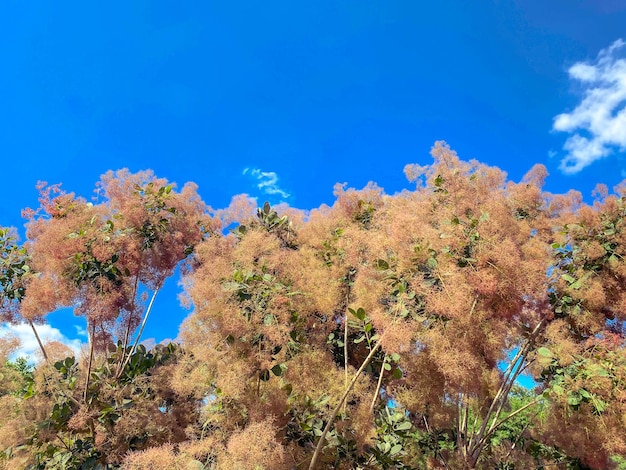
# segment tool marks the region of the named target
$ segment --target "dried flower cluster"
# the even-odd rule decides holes
[[[510,181],[500,169],[462,160],[442,142],[431,151],[435,162],[428,166],[408,165],[404,171],[416,189],[390,196],[372,182],[361,191],[337,185],[335,204],[306,212],[287,207],[256,206],[244,195],[211,217],[191,184],[178,193],[150,173],[107,173],[97,189],[104,201],[92,205],[54,186],[41,186],[41,209],[29,212],[28,239],[23,250],[5,233],[3,270],[2,309],[6,319],[19,315],[33,323],[60,306],[72,306],[89,321],[92,351],[80,364],[65,360],[22,379],[0,384],[0,407],[16,410],[1,419],[0,445],[13,449],[30,439],[32,450],[10,451],[5,462],[32,462],[55,437],[74,451],[50,451],[49,460],[68,458],[131,469],[174,468],[260,469],[323,468],[531,468],[556,464],[564,468],[616,468],[626,451],[626,356],[624,352],[626,309],[626,193],[598,188],[596,203],[586,206],[577,192],[554,196],[541,189],[548,172],[535,165],[519,184]],[[188,254],[191,258],[183,280],[186,300],[195,309],[181,327],[182,347],[150,352],[131,345],[130,336],[143,320],[138,285],[154,292]],[[536,383],[534,391],[515,385],[521,373],[531,374]],[[19,425],[24,430],[16,434],[3,430]],[[34,468],[58,468],[39,461]],[[56,405],[43,399],[44,395],[57,397]],[[37,405],[26,410],[26,399]]]

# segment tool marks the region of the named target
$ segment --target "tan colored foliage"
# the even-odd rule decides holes
[[[579,192],[553,196],[542,189],[548,171],[541,165],[534,166],[519,183],[508,181],[504,171],[474,161],[464,162],[443,142],[434,144],[432,165],[408,165],[404,171],[416,189],[389,196],[373,182],[360,190],[337,184],[335,204],[304,212],[284,206],[257,208],[249,196],[236,196],[229,207],[209,214],[192,184],[178,192],[151,173],[109,172],[98,186],[100,201],[90,204],[53,186],[41,186],[41,211],[31,211],[26,245],[35,276],[24,275],[26,291],[18,313],[33,321],[60,306],[72,306],[87,319],[96,352],[72,368],[77,374],[63,436],[87,436],[99,450],[98,459],[130,469],[169,468],[271,469],[292,468],[486,468],[508,464],[529,468],[577,459],[592,468],[610,468],[612,456],[626,452],[624,324],[626,317],[626,201],[599,187],[593,206],[583,204]],[[173,269],[193,251],[183,277],[184,302],[195,309],[180,328],[185,351],[130,376],[131,334],[143,319],[137,284],[156,291]],[[55,382],[43,367],[34,380],[38,392],[29,411],[8,395],[0,397],[2,406],[19,410],[3,419],[27,428],[51,412],[42,395],[60,396],[70,373]],[[537,381],[537,394],[514,392],[514,382],[525,371]],[[102,389],[89,388],[89,369],[103,372]],[[26,438],[0,433],[0,441],[6,446]],[[37,437],[42,444],[59,437],[49,430]],[[104,419],[112,402],[119,416]],[[101,408],[85,399],[91,393]]]
[[[337,185],[335,206],[316,209],[297,223],[297,248],[285,246],[275,232],[253,222],[251,211],[234,208],[230,219],[252,228],[243,235],[208,239],[198,247],[198,266],[186,280],[187,294],[197,310],[186,322],[182,333],[186,345],[199,357],[211,390],[217,390],[221,414],[243,425],[239,413],[266,418],[277,401],[264,398],[268,392],[281,394],[271,383],[290,385],[282,397],[286,411],[305,398],[314,401],[326,393],[329,407],[341,394],[343,366],[341,348],[334,349],[328,335],[341,337],[348,308],[363,308],[374,332],[381,336],[384,354],[400,356],[401,379],[383,376],[384,391],[435,428],[446,429],[459,419],[456,399],[474,403],[475,412],[486,413],[490,400],[496,400],[504,378],[497,367],[511,352],[527,343],[535,348],[545,341],[564,359],[581,352],[580,338],[560,326],[572,322],[588,336],[604,330],[608,293],[613,299],[622,285],[608,278],[589,278],[571,297],[584,299],[585,310],[575,318],[555,320],[554,303],[548,296],[552,279],[546,275],[554,264],[551,245],[563,235],[555,227],[580,219],[584,225],[599,224],[617,210],[615,197],[609,196],[592,208],[581,205],[580,194],[550,195],[541,190],[547,173],[544,167],[535,165],[520,183],[509,182],[501,170],[478,163],[461,161],[444,143],[437,143],[433,150],[434,165],[406,167],[408,178],[418,182],[416,191],[389,196],[373,183],[360,191]],[[336,429],[346,429],[342,420],[354,414],[354,422],[368,422],[361,414],[361,404],[375,393],[378,374],[374,365],[351,396]],[[600,260],[607,253],[599,242],[587,236],[580,245],[589,260]],[[350,347],[348,363],[357,369],[369,351],[365,342]],[[352,434],[358,449],[365,449],[372,433]],[[283,364],[287,371],[278,377],[268,371]],[[476,456],[468,452],[465,463],[475,466]],[[286,422],[280,413],[275,415],[276,422]],[[266,372],[269,383],[258,379]],[[251,411],[264,406],[267,412]]]

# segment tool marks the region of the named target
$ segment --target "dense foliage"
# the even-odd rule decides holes
[[[0,462],[8,468],[243,469],[432,469],[619,468],[626,453],[626,360],[624,341],[626,310],[626,189],[618,186],[614,195],[599,186],[593,206],[584,204],[578,192],[556,195],[542,191],[546,169],[535,165],[519,184],[509,181],[500,169],[461,160],[443,143],[435,144],[431,166],[407,165],[405,173],[417,188],[390,196],[372,182],[361,191],[336,186],[336,203],[307,212],[267,203],[258,208],[247,196],[236,196],[229,208],[213,212],[200,199],[193,184],[180,190],[149,173],[109,172],[98,185],[99,200],[91,204],[54,186],[41,185],[41,208],[27,211],[27,241],[20,246],[11,230],[0,231],[0,307],[3,321],[26,321],[35,331],[48,312],[68,306],[87,319],[90,342],[80,357],[69,357],[60,345],[41,344],[42,358],[36,368],[8,358],[18,344],[2,338],[0,381]],[[157,291],[182,261],[185,299],[194,309],[181,327],[180,342],[147,350],[139,341]],[[530,374],[537,385],[532,389],[516,385],[521,374]]]

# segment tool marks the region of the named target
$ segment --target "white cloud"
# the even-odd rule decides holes
[[[18,357],[24,357],[30,362],[35,362],[40,359],[39,352],[39,346],[31,328],[27,323],[16,324],[4,323],[0,328],[0,337],[9,336],[15,337],[20,340],[20,348],[11,356]],[[47,324],[42,325],[36,325],[37,332],[44,344],[50,341],[57,341],[64,344],[70,348],[79,356],[82,344],[79,339],[69,339],[62,334],[60,330]]]
[[[626,42],[618,38],[609,48],[600,51],[596,60],[592,63],[580,62],[573,65],[569,70],[570,78],[579,82],[583,89],[583,99],[572,112],[557,115],[554,119],[553,130],[570,133],[563,147],[567,154],[561,161],[560,168],[564,173],[575,174],[595,161],[608,156],[618,149],[622,152],[626,150],[626,60],[623,56],[626,49]]]
[[[290,198],[290,194],[279,187],[278,182],[279,178],[276,172],[269,171],[263,171],[257,168],[245,168],[243,171],[243,175],[249,175],[257,180],[257,187],[265,194],[274,196],[277,195],[284,199]]]
[[[88,337],[88,333],[87,333],[86,329],[79,325],[74,325],[74,327],[76,331],[76,335],[78,336],[82,336],[86,338]]]

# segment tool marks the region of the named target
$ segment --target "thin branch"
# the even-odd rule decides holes
[[[352,268],[349,268],[345,277],[346,281],[345,291],[344,308],[345,313],[344,318],[345,323],[344,326],[344,336],[343,340],[344,346],[344,389],[348,386],[349,379],[348,364],[349,360],[348,353],[348,344],[349,322],[349,309],[348,307],[350,299],[352,280],[355,273],[351,276]],[[344,404],[343,412],[345,413],[346,408]]]
[[[516,379],[524,368],[526,358],[535,339],[545,322],[543,318],[533,330],[524,344],[511,361],[505,372],[504,378],[492,402],[478,433],[473,436],[469,447],[472,460],[477,461],[479,455],[486,441],[487,436],[490,436],[502,423],[497,420],[504,406],[505,401]]]
[[[95,334],[95,324],[92,324],[91,332],[90,345],[90,350],[88,363],[88,367],[85,382],[85,387],[83,396],[83,400],[85,404],[87,403],[88,391],[89,384],[90,380],[90,375],[91,371],[94,352]]]
[[[319,455],[327,434],[334,423],[334,420],[342,407],[344,402],[352,389],[358,378],[374,356],[376,352],[381,346],[382,336],[381,337],[364,361],[353,377],[349,385],[344,392],[339,402],[333,411],[320,437],[309,466],[309,470],[313,470],[315,468]]]
[[[44,375],[45,384],[51,388],[60,395],[72,401],[75,405],[80,406],[80,402],[74,398],[71,394],[66,394],[67,390],[64,388],[62,388],[60,382],[45,374]]]
[[[491,427],[489,429],[489,433],[493,430],[496,422],[505,405],[506,399],[509,395],[510,391],[512,387],[524,368],[520,366],[525,360],[528,350],[525,355],[520,359],[520,365],[512,375],[505,390],[505,393],[503,394],[498,407],[495,414]]]
[[[450,301],[453,301],[453,298],[449,292],[444,281],[440,274],[441,273],[437,273],[437,277],[439,281],[440,281],[445,293]]]
[[[387,356],[385,355],[382,363],[376,388],[370,407],[370,413],[372,413],[379,395],[381,387],[385,369],[384,370],[385,363],[386,365]]]
[[[462,401],[463,403],[463,393],[459,393],[457,400],[457,410],[456,429],[457,443],[457,447],[461,450],[463,449],[462,440],[462,433],[461,431],[462,427],[462,423],[464,419],[463,414]]]
[[[63,445],[69,452],[73,452],[72,451],[61,437],[57,431],[55,434],[55,435]]]
[[[119,370],[116,376],[117,380],[122,375],[123,371],[130,360],[139,342],[150,313],[155,299],[158,292],[159,292],[160,286],[157,286],[152,296],[144,316],[139,332],[135,341]]]
[[[527,356],[530,351],[532,345],[536,334],[539,330],[539,326],[543,323],[543,319],[531,335],[531,336],[525,345],[522,355],[518,358],[518,362],[515,363],[517,368],[513,372],[510,377],[504,394],[501,400],[493,420],[492,425],[489,430],[490,431],[494,430],[495,423],[501,412],[504,406],[505,401],[508,396],[513,385],[521,373],[526,369],[527,363]]]
[[[348,323],[348,310],[346,306],[345,315],[344,336],[344,388],[348,387],[348,346],[348,332],[349,328]],[[348,296],[346,296],[346,305],[347,304]],[[345,405],[343,410],[345,414]]]
[[[533,421],[529,419],[522,429],[519,433],[512,445],[511,448],[503,460],[504,461],[508,460],[521,438],[523,434],[528,428],[532,422]],[[532,419],[534,420],[540,412],[540,408],[535,414]]]
[[[129,317],[124,337],[120,359],[119,364],[121,364],[125,359],[126,349],[128,345],[128,341],[130,336],[131,322],[131,317]],[[134,311],[136,303],[136,297],[139,281],[139,276],[141,269],[141,260],[143,260],[143,251],[142,253],[140,262],[140,266],[135,277],[135,280],[132,295],[132,302],[130,311],[130,315],[132,315]]]
[[[462,429],[465,436],[467,436],[468,427],[469,413],[469,404],[466,398],[463,407],[464,405],[464,419]]]
[[[439,457],[439,458],[445,467],[446,469],[450,470],[450,468],[447,462],[441,453],[439,449],[438,445],[436,445],[435,452]],[[430,436],[431,432],[431,429],[428,423],[427,419],[425,415],[423,415],[423,418],[427,432]]]
[[[256,391],[257,397],[260,397],[261,379],[261,375],[259,374],[261,373],[257,374],[257,387]],[[258,351],[259,357],[261,354],[262,347],[262,343],[260,340],[258,343]]]
[[[466,399],[464,394],[460,393],[458,406],[457,431],[457,446],[462,453],[464,458],[467,453],[467,422],[469,418],[469,406]]]
[[[456,422],[457,442],[457,446],[465,459],[469,445],[467,432],[468,416],[469,412],[467,400],[463,392],[458,394],[457,403],[457,418]],[[469,314],[470,318],[472,316],[475,310],[479,296],[477,294],[474,298]]]
[[[472,448],[472,454],[480,451],[479,447],[473,443],[481,441],[496,408],[500,409],[517,375],[515,371],[520,368],[520,359],[525,358],[529,351],[531,346],[544,323],[544,318],[536,325],[523,347],[520,348],[509,364],[505,372],[503,380],[492,402],[478,433],[472,436],[469,447]],[[495,415],[494,422],[496,422],[499,413]],[[516,376],[511,380],[512,375]]]
[[[478,444],[479,446],[483,446],[489,438],[500,426],[513,417],[530,407],[540,402],[543,397],[539,396],[530,402],[516,410],[504,418],[499,421],[491,427],[489,431],[481,440]]]
[[[34,324],[31,320],[27,320],[36,338],[36,339],[41,351],[44,358],[47,363],[50,364],[50,361],[46,351],[40,338],[38,334]]]
[[[473,302],[472,306],[470,310],[469,316],[471,317],[473,314],[475,310],[475,308],[477,304],[478,299],[478,295],[476,295]]]

